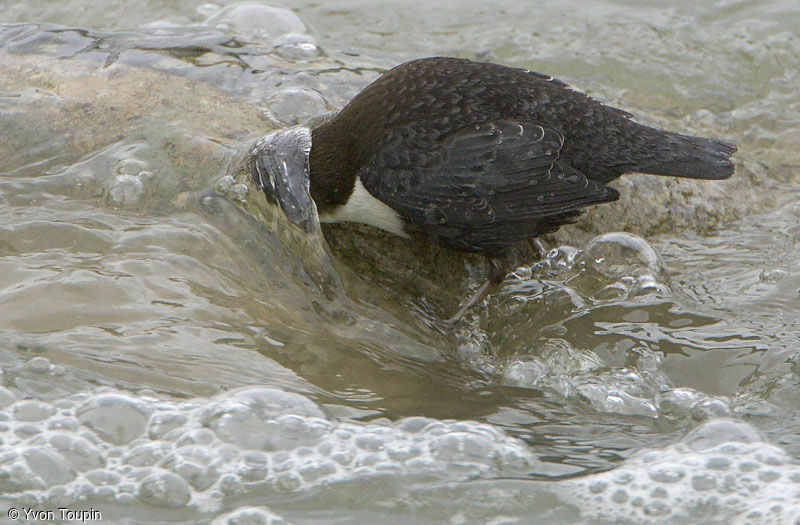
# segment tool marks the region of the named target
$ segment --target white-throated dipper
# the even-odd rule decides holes
[[[307,186],[322,222],[362,222],[402,236],[417,231],[450,248],[485,254],[489,263],[489,277],[449,322],[454,322],[502,281],[510,266],[509,252],[518,242],[553,232],[565,224],[575,222],[585,206],[617,200],[620,194],[605,184],[625,173],[634,172],[700,179],[727,179],[735,170],[730,158],[737,146],[725,142],[664,131],[633,122],[629,113],[605,105],[551,77],[526,70],[456,58],[436,57],[414,60],[392,68],[354,97],[338,114],[302,136],[306,158]],[[253,170],[259,185],[276,190],[275,174],[265,183],[268,162],[262,161]],[[286,180],[286,156],[271,161]],[[280,202],[289,215],[297,214],[297,205]]]

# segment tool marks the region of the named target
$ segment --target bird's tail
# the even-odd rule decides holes
[[[737,149],[736,144],[711,139],[668,132],[661,132],[658,140],[648,148],[648,154],[637,162],[636,171],[653,174],[699,179],[727,179],[734,173],[734,165],[730,158]]]

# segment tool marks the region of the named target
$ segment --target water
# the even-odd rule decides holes
[[[82,2],[2,4],[3,22],[47,22],[61,25],[0,27],[0,487],[3,508],[24,511],[97,510],[104,520],[140,522],[372,523],[687,522],[793,523],[800,518],[800,408],[798,218],[800,16],[791,1],[750,2],[607,2],[529,5],[426,3],[294,2],[277,10],[254,6],[225,10],[214,4],[109,2],[101,10]],[[539,263],[524,249],[501,291],[450,332],[440,324],[485,275],[481,261],[391,238],[364,228],[325,226],[321,235],[300,233],[230,166],[244,145],[271,130],[337,109],[384,69],[409,58],[438,54],[486,59],[549,73],[635,114],[639,120],[684,132],[735,139],[739,147],[735,179],[721,183],[668,182],[638,175],[618,181],[624,201],[594,210],[587,220],[549,240],[551,253]]]

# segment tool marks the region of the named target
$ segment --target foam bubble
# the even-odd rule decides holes
[[[139,501],[156,508],[192,507],[201,513],[220,509],[227,496],[242,497],[304,491],[314,487],[371,476],[425,474],[467,480],[479,475],[525,475],[537,461],[522,442],[510,437],[490,425],[467,421],[444,421],[420,417],[391,422],[384,420],[367,423],[332,421],[317,404],[305,396],[264,387],[247,387],[223,393],[209,400],[197,399],[177,403],[108,390],[80,394],[52,403],[45,401],[19,401],[0,410],[6,426],[0,438],[0,488],[11,501],[64,506],[91,499],[126,505]],[[279,523],[280,518],[263,509],[246,508],[221,517],[219,523],[242,523],[254,516],[255,522]],[[26,416],[27,420],[15,419],[15,414]]]
[[[641,523],[688,523],[710,520],[717,522],[737,520],[778,523],[795,523],[800,517],[800,464],[782,449],[765,442],[754,428],[743,422],[724,418],[707,421],[690,432],[678,443],[659,449],[641,450],[616,469],[578,479],[561,482],[561,498],[581,509],[582,516],[589,519]]]
[[[567,341],[552,337],[546,344],[536,349],[536,354],[510,357],[498,369],[502,383],[512,386],[547,391],[565,400],[588,405],[597,412],[656,418],[662,418],[666,421],[699,421],[732,415],[731,401],[723,396],[713,396],[685,387],[669,387],[671,381],[663,372],[660,354],[644,346],[636,347],[633,353],[638,356],[636,363],[628,366],[610,367],[597,353],[587,349],[575,349]]]
[[[289,126],[299,124],[314,116],[328,111],[328,105],[324,97],[314,90],[301,87],[289,87],[274,92],[266,99],[264,110],[266,116],[281,126]]]
[[[105,463],[104,456],[99,448],[85,437],[76,434],[72,432],[57,431],[38,434],[30,440],[31,444],[47,446],[51,448],[59,454],[62,458],[66,460],[77,470],[85,470],[104,467]]]
[[[5,407],[13,403],[16,399],[15,394],[11,391],[1,386],[0,387],[0,408]]]
[[[294,13],[288,9],[270,6],[257,2],[240,2],[223,7],[208,17],[204,23],[209,26],[228,29],[237,34],[247,36],[273,39],[285,33],[305,33],[307,29],[305,23]]]
[[[315,435],[319,435],[319,427],[326,425],[323,414],[315,404],[303,396],[267,388],[253,388],[234,392],[224,396],[203,410],[201,417],[202,424],[211,429],[222,440],[246,449],[279,450],[292,447],[297,444],[310,444],[315,442]]]
[[[265,507],[259,507],[245,506],[218,517],[212,523],[212,525],[287,525],[287,521],[267,508]]]
[[[656,277],[665,275],[665,266],[659,255],[647,241],[635,235],[623,232],[611,232],[594,237],[585,247],[586,254],[591,258],[596,269],[611,278],[618,278],[631,275],[632,269],[639,269],[633,274],[649,274]]]
[[[118,175],[108,183],[106,189],[107,201],[114,206],[119,207],[132,207],[137,205],[144,192],[144,186],[139,177],[131,175]]]
[[[55,409],[52,405],[34,400],[25,400],[17,402],[14,406],[14,417],[20,421],[40,421],[50,416],[55,413]]]
[[[128,175],[135,176],[144,171],[146,167],[146,163],[140,159],[132,158],[124,158],[115,163],[114,170],[118,175]]]
[[[294,60],[309,60],[320,57],[322,53],[312,37],[306,34],[288,33],[279,37],[273,42],[273,46],[278,55],[284,58]]]
[[[93,430],[105,440],[115,444],[124,444],[143,434],[151,411],[147,404],[124,395],[112,394],[104,394],[94,398],[79,407],[76,413],[82,424]]]
[[[154,469],[141,482],[139,490],[139,497],[142,501],[155,507],[176,508],[185,506],[191,498],[191,489],[185,479],[178,475],[172,472],[160,469]]]
[[[657,373],[626,368],[609,368],[598,355],[589,350],[576,350],[564,340],[552,339],[547,346],[541,349],[539,354],[512,359],[502,367],[502,378],[505,383],[513,386],[551,391],[564,399],[574,399],[587,402],[599,412],[658,417],[658,396],[664,384],[668,384],[668,380]]]

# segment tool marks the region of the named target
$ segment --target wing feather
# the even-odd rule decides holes
[[[395,129],[379,152],[358,172],[363,184],[370,193],[396,210],[408,221],[421,227],[438,227],[450,232],[461,232],[482,238],[486,236],[503,237],[503,227],[508,231],[509,243],[522,240],[537,223],[553,225],[561,215],[566,223],[575,217],[578,209],[592,204],[616,200],[619,194],[612,189],[590,180],[583,174],[558,160],[565,139],[558,130],[533,121],[497,120],[461,130],[433,144],[415,140],[414,129]]]

